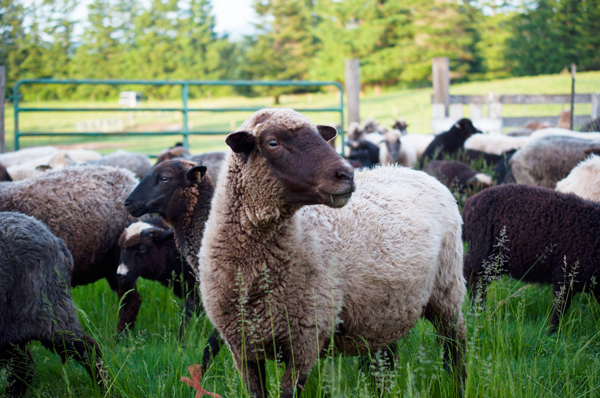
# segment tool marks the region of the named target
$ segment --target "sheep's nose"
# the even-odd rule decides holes
[[[336,173],[336,178],[340,180],[354,181],[353,180],[354,174],[354,170],[351,166],[346,168],[337,170]]]
[[[124,203],[125,207],[129,206],[132,202],[130,199],[126,199]]]

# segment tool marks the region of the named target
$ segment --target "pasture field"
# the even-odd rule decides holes
[[[527,284],[506,277],[496,278],[489,288],[485,307],[474,305],[467,298],[463,307],[467,328],[466,378],[465,397],[563,397],[584,398],[600,397],[600,305],[590,294],[576,294],[555,335],[547,333],[553,300],[551,287]],[[104,280],[73,289],[73,296],[84,330],[100,344],[110,379],[108,391],[104,392],[95,389],[85,370],[72,359],[62,366],[59,355],[50,353],[38,343],[31,344],[37,373],[27,397],[118,397],[122,398],[165,397],[193,398],[196,392],[179,380],[183,376],[189,377],[188,366],[201,363],[204,346],[213,328],[204,314],[192,318],[183,341],[178,341],[181,300],[158,283],[140,279],[137,285],[143,301],[135,328],[129,335],[116,338],[119,302]],[[334,354],[318,361],[311,374],[304,398],[378,397],[378,386],[388,397],[455,397],[453,377],[444,370],[442,350],[432,325],[426,321],[419,321],[416,326],[394,346],[395,370],[378,371],[361,368],[359,358],[349,358]],[[384,124],[391,123],[394,106],[410,125],[409,132],[429,131],[430,89],[366,93],[361,102],[364,117],[372,116]],[[509,93],[567,93],[570,83],[569,76],[557,75],[452,86],[452,93],[479,94],[490,90]],[[224,397],[248,397],[229,351],[224,347],[202,378],[203,387]],[[155,151],[172,144],[173,136],[151,143],[135,138],[102,141],[118,146],[102,149],[105,153],[119,147],[130,150]],[[31,130],[46,128],[47,123],[68,130],[73,122],[63,118],[64,114],[41,114],[57,123],[34,118],[22,126]],[[196,127],[228,129],[230,121],[221,114],[190,118]],[[266,367],[270,396],[278,396],[283,367],[271,360]],[[192,139],[194,151],[223,148],[223,136]],[[284,96],[283,105],[307,106],[308,96]],[[310,106],[317,106],[333,101],[333,95],[313,95]],[[315,114],[311,119],[318,123],[335,122],[334,115]],[[238,99],[213,99],[212,106],[239,105]],[[6,372],[0,370],[0,397],[5,394]],[[248,103],[269,105],[269,99],[242,100]],[[237,127],[247,115],[241,113],[234,118]],[[148,115],[148,123],[159,123],[150,118],[159,115]],[[600,79],[600,73],[594,72],[588,75]],[[461,206],[465,198],[456,196]],[[9,109],[6,116],[13,117]],[[63,144],[73,143],[64,139]]]
[[[59,112],[21,113],[19,119],[21,131],[33,132],[46,131],[61,132],[83,130],[101,131],[105,122],[109,130],[115,130],[119,119],[127,131],[157,131],[178,130],[182,127],[180,113],[147,111],[136,113],[131,121],[127,112]],[[391,89],[382,92],[368,91],[361,96],[361,116],[375,118],[381,125],[391,125],[395,116],[405,119],[409,123],[408,133],[430,133],[431,88],[405,90]],[[569,94],[571,89],[571,80],[568,74],[516,78],[451,85],[451,94],[474,94],[487,95],[490,91],[503,94]],[[179,136],[162,136],[158,137],[39,137],[22,139],[22,146],[47,145],[69,145],[82,144],[102,152],[110,152],[119,148],[153,154],[181,140]],[[190,113],[189,119],[191,131],[233,131],[250,115],[247,111],[226,113]],[[326,93],[281,96],[281,105],[293,107],[325,107],[339,104],[338,93]],[[272,97],[256,98],[229,97],[222,98],[190,100],[189,107],[272,106]],[[568,104],[549,105],[505,105],[502,112],[506,116],[531,116],[558,115]],[[224,136],[191,136],[190,141],[193,152],[225,149]],[[118,107],[116,100],[111,102],[21,102],[21,106],[42,107]],[[7,104],[5,125],[7,150],[14,148],[14,112],[11,104]],[[334,125],[339,123],[339,113],[308,113],[313,122]],[[144,103],[143,107],[180,107],[180,100],[167,101],[151,101]],[[580,81],[591,80],[600,81],[600,72],[583,72],[576,75]],[[576,114],[589,114],[590,104],[576,106]],[[598,86],[582,84],[577,86],[578,93],[588,92]],[[468,106],[464,106],[465,118],[469,115]]]

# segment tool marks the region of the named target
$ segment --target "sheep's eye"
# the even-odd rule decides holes
[[[147,247],[147,246],[142,244],[142,245],[139,246],[138,252],[142,254],[145,254],[146,253],[148,248]]]
[[[275,140],[270,140],[267,142],[267,146],[270,148],[276,148],[278,146],[278,142]]]
[[[160,181],[164,183],[167,183],[169,181],[169,177],[163,176],[161,178],[160,176]]]

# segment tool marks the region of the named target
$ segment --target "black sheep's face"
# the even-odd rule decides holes
[[[462,135],[468,138],[474,134],[477,134],[482,132],[478,130],[477,130],[470,119],[464,118],[458,121],[451,129],[452,130],[457,130],[461,131]]]
[[[140,276],[144,277],[146,273],[152,273],[154,264],[163,264],[168,260],[163,258],[161,246],[174,237],[172,230],[164,230],[143,222],[136,222],[128,227],[122,234],[119,241],[119,245],[121,249],[120,263],[117,269],[117,279],[120,285],[132,285]]]
[[[137,217],[150,213],[156,213],[164,216],[174,195],[202,179],[206,171],[206,167],[197,165],[193,162],[182,160],[168,160],[158,164],[153,167],[147,176],[143,178],[135,189],[127,198],[125,202],[125,208],[132,216]]]
[[[347,204],[355,190],[353,167],[333,150],[327,142],[336,136],[337,132],[333,127],[305,125],[294,130],[290,130],[277,126],[266,128],[256,136],[247,131],[240,131],[230,134],[225,141],[235,153],[241,154],[247,159],[255,155],[264,157],[271,169],[283,188],[283,199],[288,203],[298,205],[308,205],[323,204],[333,207],[341,207]]]

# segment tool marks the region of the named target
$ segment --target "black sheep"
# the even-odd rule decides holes
[[[70,275],[73,269],[73,258],[62,240],[54,236],[44,224],[32,217],[20,213],[10,212],[0,212],[0,368],[8,365],[8,383],[6,389],[7,396],[23,396],[34,376],[34,364],[32,356],[26,347],[31,340],[38,340],[49,350],[57,352],[65,362],[70,355],[84,366],[94,381],[101,383],[101,355],[97,342],[83,334],[71,296]]]
[[[470,119],[462,118],[447,131],[437,135],[424,152],[421,159],[421,165],[423,165],[425,160],[435,160],[442,159],[445,154],[453,155],[462,149],[465,141],[475,133],[481,133],[473,125]]]
[[[461,193],[468,190],[473,191],[473,190],[486,188],[493,185],[492,178],[488,175],[471,170],[466,164],[458,161],[450,161],[434,160],[427,163],[423,169],[423,171],[436,178],[451,190],[457,189]]]
[[[361,163],[362,167],[371,167],[380,163],[379,155],[380,149],[377,145],[367,140],[361,140],[357,141],[350,141],[346,144],[350,147],[350,153],[347,160],[353,160]]]
[[[555,301],[551,323],[552,331],[556,328],[563,312],[567,310],[574,293],[591,289],[596,298],[600,300],[600,284],[591,282],[600,280],[600,236],[597,232],[600,228],[600,204],[584,200],[573,194],[565,194],[546,188],[516,184],[511,184],[489,188],[470,198],[465,205],[463,215],[464,220],[463,237],[469,247],[465,259],[464,274],[473,292],[481,288],[482,298],[485,298],[485,263],[499,254],[506,259],[498,271],[527,282],[553,284]]]
[[[120,294],[133,294],[134,298],[126,303],[119,313],[119,330],[133,327],[141,304],[141,299],[137,290],[136,284],[139,277],[159,282],[163,285],[172,288],[175,295],[185,300],[185,320],[181,325],[179,337],[182,337],[185,325],[192,313],[200,309],[196,276],[192,268],[177,250],[173,232],[157,216],[144,222],[136,222],[126,228],[119,240],[121,255],[120,265],[117,270],[117,278]]]

